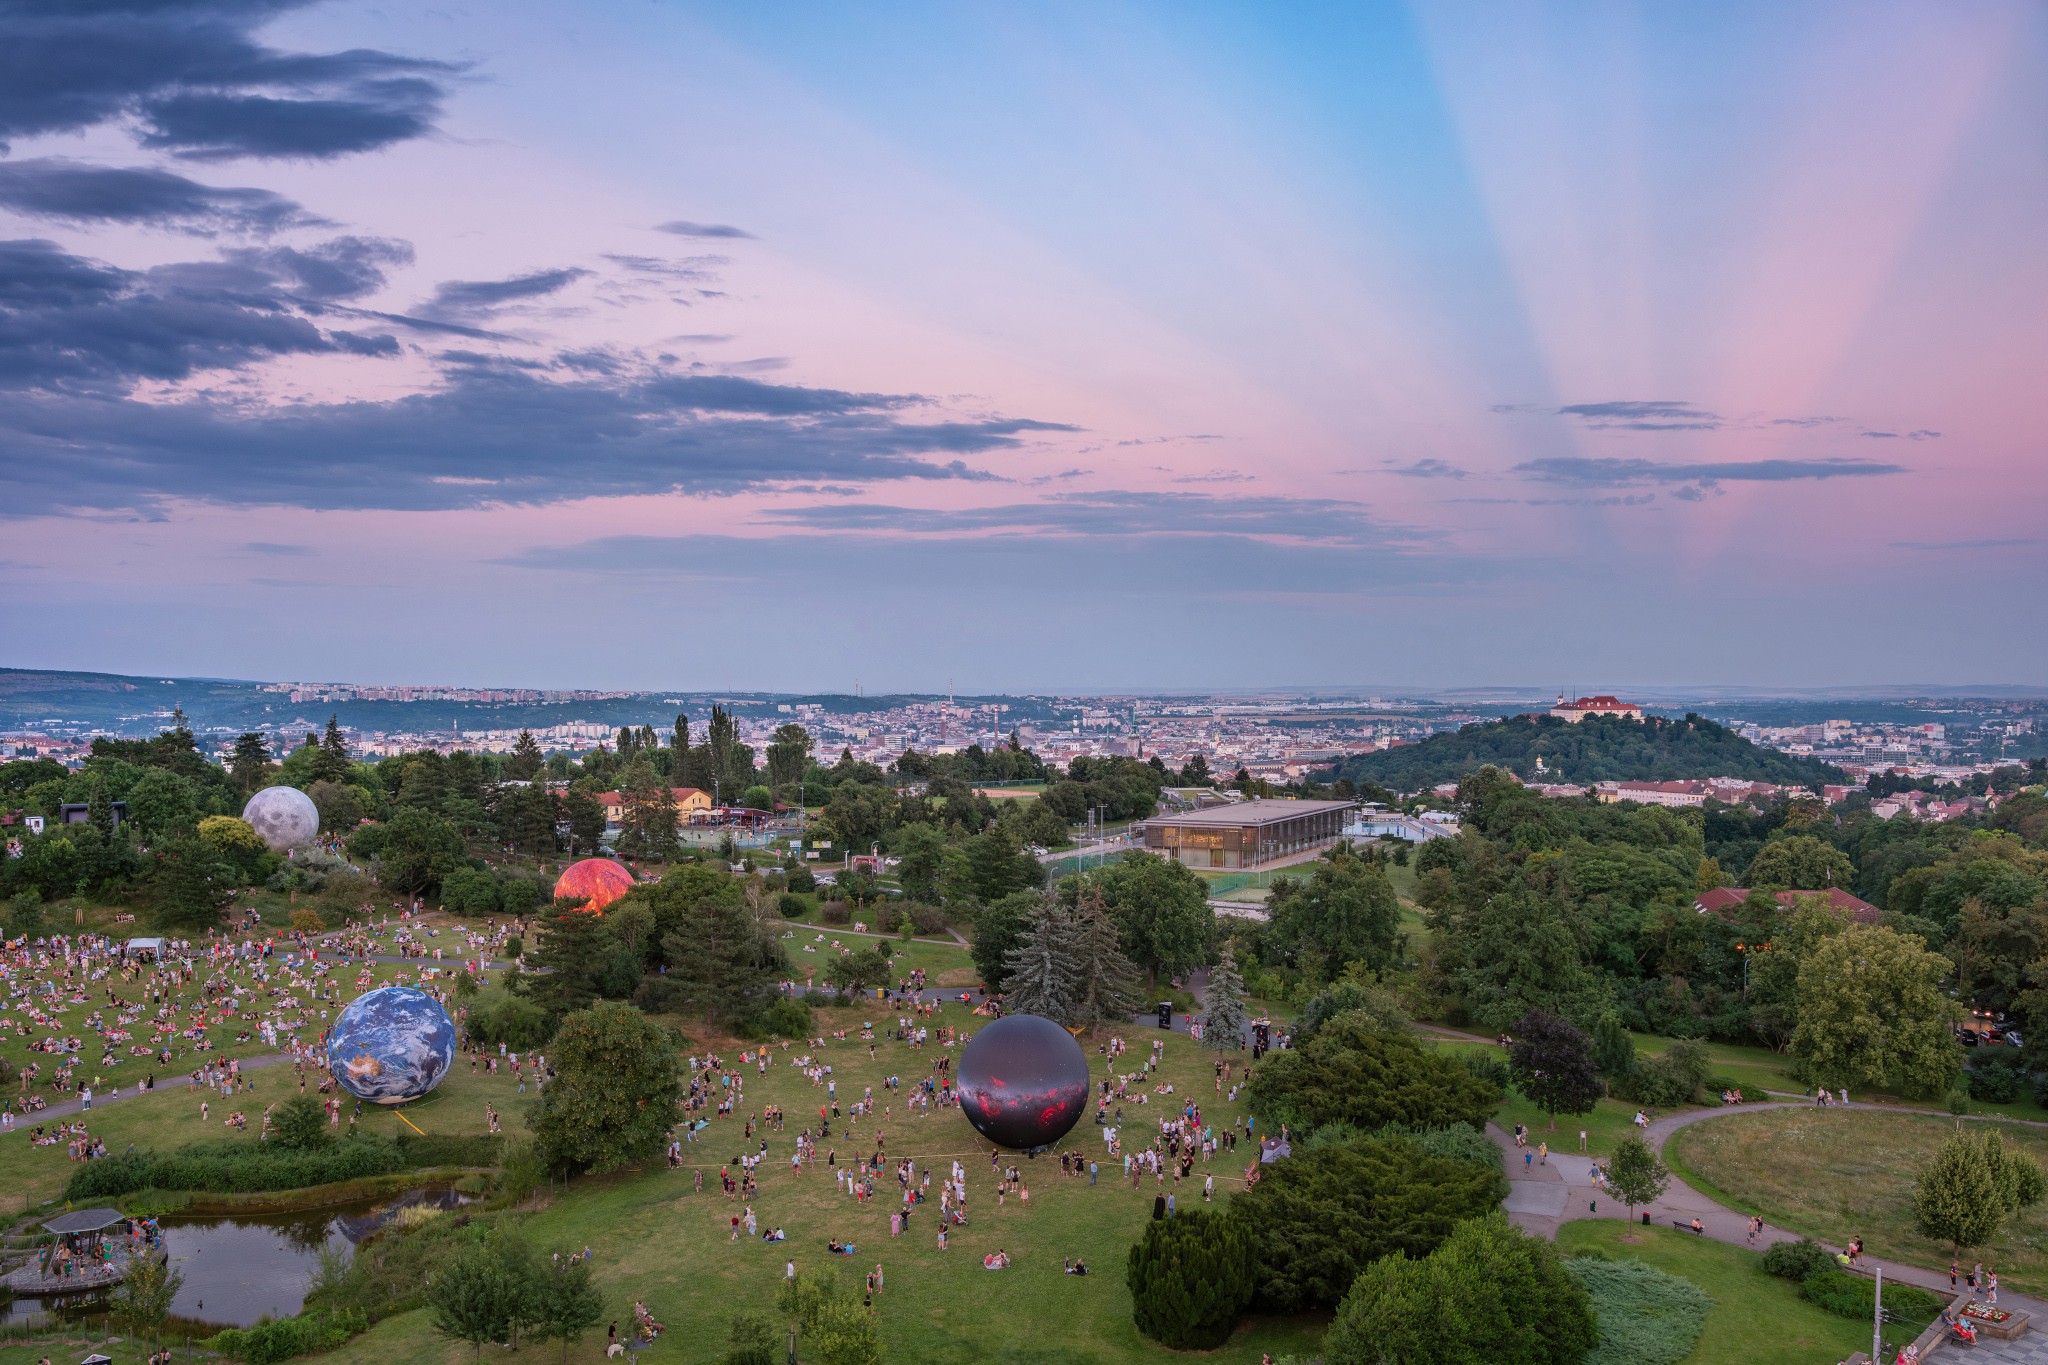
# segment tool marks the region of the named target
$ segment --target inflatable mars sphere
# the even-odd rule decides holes
[[[431,995],[410,987],[389,986],[370,991],[349,1004],[338,1017],[327,1044],[329,1070],[343,1090],[363,1101],[390,1105],[417,1099],[432,1091],[451,1069],[455,1057],[456,1029],[446,1010]]]
[[[249,824],[270,850],[282,853],[311,842],[318,833],[319,815],[314,802],[302,790],[287,786],[271,786],[258,791],[246,802],[241,818]]]
[[[1091,1082],[1088,1062],[1079,1044],[1062,1026],[1044,1016],[1022,1014],[1003,1017],[972,1034],[958,1063],[957,1082],[961,1107],[975,1129],[995,1144],[1020,1151],[1050,1147],[1074,1127],[1088,1106]]]
[[[553,895],[556,900],[573,899],[584,900],[583,911],[599,913],[631,891],[636,883],[633,874],[622,864],[607,858],[586,858],[569,865],[555,884]]]

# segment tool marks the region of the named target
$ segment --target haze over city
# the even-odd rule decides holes
[[[2048,486],[2039,447],[2048,192],[2048,15],[2027,4],[1665,8],[1370,6],[727,7],[677,3],[406,7],[206,0],[184,5],[0,5],[0,486],[9,664],[136,673],[540,687],[993,690],[1279,686],[2031,684],[2048,656]]]

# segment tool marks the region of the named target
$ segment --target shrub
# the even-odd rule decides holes
[[[820,918],[826,925],[841,926],[848,924],[851,919],[851,912],[847,902],[840,900],[830,900],[822,903],[820,907]]]
[[[1231,1201],[1230,1216],[1243,1221],[1253,1235],[1259,1263],[1258,1295],[1263,1307],[1283,1313],[1335,1307],[1361,1272],[1377,1258],[1394,1255],[1422,1256],[1435,1249],[1461,1220],[1478,1216],[1496,1207],[1507,1193],[1507,1183],[1498,1168],[1430,1154],[1403,1140],[1362,1139],[1303,1151],[1266,1169],[1259,1184]]]
[[[914,933],[921,935],[931,935],[940,933],[948,927],[950,920],[945,907],[919,902],[905,901],[891,908],[895,911],[910,918]]]
[[[521,918],[531,913],[542,901],[541,887],[530,878],[518,877],[507,880],[500,889],[500,907],[503,914]]]
[[[1875,1307],[1875,1286],[1873,1281],[1832,1268],[1806,1279],[1799,1289],[1801,1297],[1826,1311],[1841,1317],[1868,1322],[1872,1319]],[[1891,1283],[1885,1288],[1885,1307],[1888,1312],[1908,1321],[1918,1323],[1930,1322],[1946,1304],[1946,1299],[1932,1292],[1914,1286]]]
[[[1974,1061],[1966,1073],[1968,1093],[1972,1099],[1993,1104],[2014,1103],[2021,1095],[2026,1079],[2021,1067],[2008,1055],[1995,1054]]]
[[[1743,1087],[1740,1082],[1727,1075],[1708,1075],[1703,1087],[1710,1100],[1717,1101],[1724,1092],[1740,1091]]]
[[[491,872],[465,867],[450,872],[443,878],[441,887],[443,906],[449,913],[464,917],[481,917],[495,914],[501,909],[502,901],[498,883]]]
[[[1778,1242],[1768,1248],[1762,1258],[1763,1267],[1768,1274],[1802,1282],[1818,1274],[1835,1269],[1836,1265],[1833,1255],[1817,1242],[1803,1238],[1796,1241]]]
[[[1381,1030],[1360,1010],[1337,1015],[1308,1042],[1269,1055],[1254,1071],[1249,1086],[1249,1107],[1262,1125],[1276,1131],[1283,1122],[1304,1131],[1337,1119],[1369,1131],[1390,1122],[1435,1127],[1463,1121],[1481,1127],[1499,1105],[1503,1092],[1452,1055],[1423,1047],[1412,1035]]]
[[[1460,1055],[1463,1065],[1475,1076],[1505,1093],[1511,1087],[1511,1077],[1510,1068],[1505,1060],[1490,1053],[1471,1052]]]
[[[1372,1133],[1372,1137],[1403,1142],[1429,1155],[1472,1162],[1504,1173],[1505,1159],[1500,1146],[1482,1132],[1468,1124],[1460,1122],[1437,1128],[1423,1128],[1389,1124]]]
[[[777,1365],[777,1335],[769,1321],[758,1314],[739,1314],[732,1319],[726,1348],[718,1365]]]
[[[778,911],[785,919],[792,920],[800,919],[809,911],[808,903],[800,896],[793,893],[784,893],[778,897],[777,904]]]
[[[146,1189],[239,1193],[296,1189],[431,1166],[495,1164],[503,1139],[495,1136],[407,1136],[389,1140],[356,1136],[306,1151],[291,1151],[271,1144],[231,1143],[194,1144],[169,1153],[125,1154],[87,1163],[74,1173],[66,1187],[65,1198],[76,1201],[109,1199]]]
[[[642,979],[631,997],[632,1003],[642,1011],[652,1014],[682,1013],[688,1007],[688,992],[680,982],[666,975],[652,975]]]
[[[320,931],[326,925],[320,914],[314,909],[303,907],[292,911],[289,918],[291,928],[296,931],[311,933]]]
[[[778,996],[740,1018],[734,1026],[737,1036],[751,1040],[764,1040],[772,1038],[802,1039],[811,1036],[813,1022],[810,1006],[801,1000]]]
[[[333,1313],[316,1312],[283,1318],[263,1317],[249,1327],[226,1329],[204,1343],[220,1353],[249,1365],[270,1365],[296,1356],[333,1350],[368,1328],[367,1318],[359,1310]]]
[[[1598,1323],[1599,1345],[1583,1359],[1582,1365],[1674,1365],[1691,1354],[1703,1330],[1713,1300],[1696,1285],[1636,1260],[1619,1261],[1579,1258],[1566,1262],[1566,1267],[1588,1293]]]
[[[1213,1349],[1227,1341],[1254,1290],[1254,1243],[1242,1221],[1198,1208],[1173,1218],[1150,1222],[1127,1260],[1127,1282],[1132,1293],[1134,1320],[1140,1332],[1174,1350]]]
[[[788,890],[795,892],[809,892],[816,889],[816,877],[807,866],[799,863],[789,867],[787,874]]]
[[[479,1003],[470,1006],[463,1025],[471,1038],[486,1045],[502,1044],[516,1050],[529,1050],[547,1041],[553,1032],[554,1020],[544,1009],[527,998],[501,992],[493,998],[480,997]]]
[[[1545,1240],[1524,1235],[1496,1214],[1463,1222],[1442,1245],[1421,1260],[1391,1255],[1373,1262],[1347,1291],[1324,1343],[1326,1365],[1379,1365],[1383,1362],[1502,1361],[1523,1365],[1577,1365],[1595,1345],[1598,1335],[1589,1295]]]

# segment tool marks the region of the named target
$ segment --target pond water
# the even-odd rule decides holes
[[[286,1213],[221,1216],[166,1216],[160,1220],[172,1266],[185,1280],[173,1302],[172,1316],[199,1329],[249,1325],[266,1315],[280,1318],[300,1311],[323,1249],[332,1248],[345,1254],[410,1207],[453,1209],[471,1198],[447,1187],[427,1187],[389,1198]],[[13,1323],[47,1310],[66,1322],[90,1321],[106,1314],[105,1295],[79,1295],[44,1301],[20,1297],[9,1308],[5,1320]]]

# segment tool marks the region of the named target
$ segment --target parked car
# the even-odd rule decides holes
[[[1975,1047],[1979,1045],[1980,1039],[1974,1031],[1964,1028],[1959,1028],[1955,1030],[1958,1043],[1966,1047]]]

